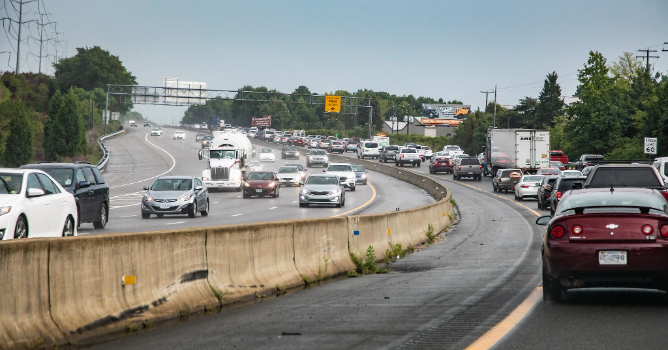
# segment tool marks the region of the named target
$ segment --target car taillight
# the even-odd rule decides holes
[[[458,170],[461,170],[461,166],[458,166]]]
[[[401,158],[404,159],[404,154],[402,154]]]
[[[660,191],[664,198],[668,199],[668,191],[664,190],[662,191]]]
[[[663,237],[668,238],[668,225],[664,225],[660,227],[660,232]]]
[[[561,191],[558,191],[557,194],[557,199],[560,199],[561,197]]]
[[[524,188],[529,188],[529,185],[522,185],[519,187]]]
[[[551,233],[554,238],[560,238],[564,236],[565,232],[565,230],[563,226],[557,225],[552,228]]]
[[[576,225],[572,227],[572,230],[571,230],[574,235],[579,235],[583,232],[583,228],[581,227],[582,226]]]
[[[481,166],[480,164],[480,170],[484,169],[483,168],[482,164]]]
[[[642,233],[646,235],[651,235],[653,232],[653,227],[650,225],[646,225],[642,226]]]

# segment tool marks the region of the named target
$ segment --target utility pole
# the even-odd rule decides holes
[[[489,91],[479,91],[482,93],[486,94],[486,102],[484,111],[485,113],[488,106],[488,95],[493,92],[495,91],[491,91],[487,90]]]
[[[497,85],[495,85],[494,94],[494,106],[493,123],[493,128],[496,129],[496,120],[497,98]]]
[[[40,27],[40,35],[39,40],[38,40],[40,44],[39,63],[39,74],[41,74],[42,62],[43,54],[43,42],[46,41],[50,41],[55,39],[51,38],[44,40],[43,37],[44,26],[52,24],[56,24],[53,22],[44,23],[44,16],[48,16],[47,12],[43,14],[42,13],[38,13],[36,14],[40,16],[40,21],[38,24]],[[32,38],[36,41],[37,39]]]
[[[30,20],[23,23],[22,16],[22,8],[23,4],[27,4],[38,0],[24,1],[14,0],[10,0],[10,1],[19,3],[19,20],[17,21],[13,19],[8,17],[2,18],[0,20],[8,20],[18,24],[18,35],[17,42],[16,59],[16,63],[15,74],[19,74],[20,64],[20,53],[21,35],[22,25],[27,23],[34,22],[38,22],[35,20]]]
[[[646,60],[646,67],[648,74],[649,72],[649,59],[652,58],[659,58],[659,56],[651,56],[650,53],[653,52],[657,52],[657,50],[643,49],[637,51],[646,53],[643,55],[637,55],[636,58],[644,58],[642,59]]]

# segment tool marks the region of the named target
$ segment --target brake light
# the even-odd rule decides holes
[[[563,226],[557,225],[551,229],[551,233],[554,238],[560,238],[564,236],[565,232],[565,230]]]
[[[529,188],[529,185],[522,185],[519,187],[524,188]]]
[[[480,164],[480,170],[484,169],[483,168],[482,164],[481,166]]]
[[[582,226],[576,225],[572,227],[572,230],[571,230],[574,235],[579,235],[583,232],[583,228],[581,227]]]
[[[663,237],[668,238],[668,225],[664,225],[660,227],[660,232]]]
[[[404,159],[404,154],[402,154],[401,158]]]
[[[461,166],[462,165],[458,166],[458,170],[461,170]]]
[[[662,194],[664,198],[668,199],[668,191],[664,190],[660,192],[662,193],[660,194]]]
[[[646,235],[651,235],[653,232],[653,227],[649,225],[644,225],[642,228],[642,233]]]
[[[558,191],[557,194],[557,199],[560,199],[561,197],[561,191]]]

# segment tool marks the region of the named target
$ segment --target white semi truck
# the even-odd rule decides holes
[[[534,173],[538,168],[550,166],[550,159],[549,155],[550,147],[550,132],[545,130],[525,129],[496,129],[489,127],[486,137],[485,157],[488,161],[488,166],[494,175],[498,169],[508,168],[509,169],[520,169],[526,173]]]
[[[241,192],[243,181],[242,177],[245,173],[249,158],[253,155],[253,147],[246,135],[239,133],[228,131],[213,131],[213,138],[210,143],[210,149],[199,151],[199,158],[208,160],[207,167],[202,173],[202,180],[205,186],[210,189],[234,189]]]

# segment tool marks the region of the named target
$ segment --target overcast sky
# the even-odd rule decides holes
[[[659,51],[660,59],[650,60],[656,70],[668,74],[668,52],[661,52],[668,39],[668,0],[528,1],[316,1],[232,1],[42,0],[67,44],[68,54],[73,56],[76,47],[99,46],[120,58],[141,85],[160,86],[164,77],[177,77],[181,80],[206,82],[210,89],[238,89],[244,85],[263,86],[290,93],[301,84],[318,93],[366,88],[396,94],[460,100],[475,107],[484,106],[485,96],[479,91],[491,89],[498,83],[498,103],[512,105],[525,96],[537,97],[547,72],[557,71],[564,95],[573,95],[577,83],[576,73],[586,61],[590,50],[600,51],[611,62],[624,52],[650,47]],[[138,107],[152,119],[167,123],[184,115],[182,107]],[[7,54],[0,56],[0,70],[13,70],[15,62],[7,67]],[[0,51],[11,51],[10,43],[4,35],[0,36]],[[21,71],[38,70],[36,60],[31,57]],[[24,13],[36,13],[36,2],[25,6]],[[32,40],[29,51],[39,53],[39,46]]]

